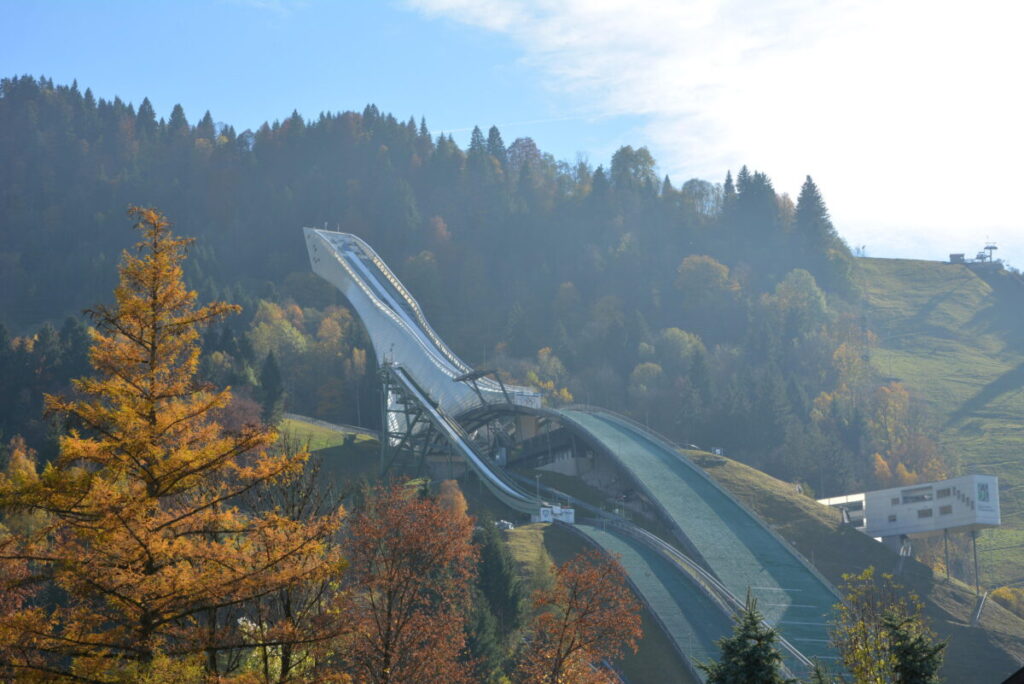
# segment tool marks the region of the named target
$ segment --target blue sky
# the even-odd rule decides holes
[[[499,125],[507,142],[525,135],[562,160],[583,154],[594,164],[605,163],[621,144],[646,145],[677,184],[693,176],[717,181],[744,162],[770,174],[778,190],[795,196],[805,174],[812,174],[822,189],[840,234],[872,255],[943,259],[948,252],[973,252],[990,238],[1011,263],[1024,266],[1024,231],[1017,201],[1024,144],[1024,105],[1016,87],[1024,49],[1015,34],[1024,17],[1016,3],[980,0],[968,4],[877,0],[651,0],[242,0],[114,2],[0,0],[4,31],[0,54],[3,75],[34,74],[91,87],[97,96],[139,102],[148,95],[161,116],[180,102],[193,123],[209,108],[215,119],[243,130],[297,111],[311,119],[321,111],[360,110],[369,102],[401,118],[425,116],[432,131],[452,131],[463,145],[473,125]]]
[[[370,102],[402,119],[425,116],[432,132],[451,131],[464,146],[474,125],[499,125],[508,141],[528,135],[558,158],[574,159],[578,152],[589,151],[600,164],[620,146],[635,139],[629,131],[639,123],[632,117],[610,117],[583,113],[570,99],[544,87],[534,69],[520,62],[521,52],[512,40],[440,17],[428,18],[405,5],[391,2],[270,2],[225,0],[212,2],[3,2],[7,39],[0,44],[0,60],[4,74],[44,74],[63,84],[77,78],[82,88],[91,87],[98,98],[118,96],[137,105],[147,95],[160,115],[167,116],[175,103],[181,103],[193,124],[208,108],[216,120],[234,125],[239,131],[288,116],[294,108],[309,119],[323,111],[360,110]]]

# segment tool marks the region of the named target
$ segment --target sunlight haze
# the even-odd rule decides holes
[[[605,164],[620,145],[648,146],[664,173],[677,185],[694,176],[717,182],[744,164],[769,174],[777,190],[794,196],[809,173],[821,188],[840,233],[853,248],[865,246],[867,255],[945,259],[950,252],[976,253],[987,240],[999,243],[998,255],[1017,267],[1024,263],[1024,236],[1015,207],[1018,170],[1011,162],[1024,151],[1017,68],[1024,60],[1016,33],[1024,12],[1016,3],[875,2],[614,0],[556,2],[521,0],[409,0],[389,3],[246,0],[207,2],[84,5],[10,2],[1,2],[12,37],[0,49],[7,75],[28,73],[91,87],[98,96],[138,103],[147,95],[162,117],[179,101],[192,121],[210,107],[215,119],[245,129],[288,116],[295,107],[305,117],[373,104],[401,119],[424,116],[432,130],[452,132],[463,146],[473,126],[498,125],[507,141],[527,135],[558,159]],[[46,25],[44,41],[31,31]]]

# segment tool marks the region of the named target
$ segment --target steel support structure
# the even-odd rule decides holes
[[[403,454],[409,456],[415,465],[415,471],[421,473],[428,457],[435,455],[447,456],[451,477],[453,455],[450,442],[435,426],[422,406],[408,394],[403,386],[395,381],[389,364],[383,364],[378,371],[381,388],[383,428],[380,444],[380,475],[385,475]]]

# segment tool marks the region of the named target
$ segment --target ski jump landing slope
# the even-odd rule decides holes
[[[602,446],[641,486],[700,555],[706,565],[735,596],[744,597],[749,589],[768,623],[778,628],[784,638],[807,657],[834,661],[837,655],[828,643],[828,623],[838,598],[828,583],[789,546],[665,440],[611,412],[589,408],[564,410],[560,413],[580,431]]]
[[[670,445],[608,412],[574,410],[560,413],[566,424],[586,434],[608,451],[641,484],[707,562],[708,568],[732,592],[742,597],[749,587],[769,621],[781,629],[794,648],[811,655],[830,657],[824,623],[835,597],[821,580],[764,526],[677,454]],[[417,302],[371,248],[355,235],[305,228],[305,238],[313,270],[344,293],[368,331],[377,359],[398,369],[397,377],[414,393],[420,393],[423,407],[499,499],[521,511],[534,512],[543,503],[499,474],[500,468],[477,454],[454,418],[487,404],[508,402],[532,410],[540,409],[540,394],[526,387],[502,386],[486,377],[477,379],[479,393],[458,378],[473,371],[440,339],[427,322]],[[718,657],[717,639],[731,632],[726,612],[691,575],[654,546],[612,529],[578,524],[576,530],[610,553],[618,554],[632,584],[689,664]]]

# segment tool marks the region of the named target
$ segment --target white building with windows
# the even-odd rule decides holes
[[[819,500],[820,503],[847,511],[851,523],[870,536],[878,538],[895,537],[919,538],[939,534],[946,530],[973,531],[1001,525],[999,502],[998,477],[989,475],[968,475],[957,478]]]

